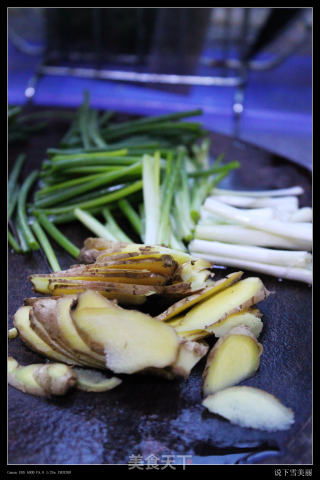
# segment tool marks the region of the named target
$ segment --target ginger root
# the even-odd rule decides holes
[[[180,300],[172,305],[166,310],[157,316],[158,319],[162,321],[167,321],[172,318],[174,319],[177,315],[181,316],[181,312],[182,312],[193,307],[200,302],[202,303],[204,300],[214,295],[228,287],[239,280],[244,272],[233,272],[233,273],[218,281],[214,281],[210,282],[207,287],[203,289],[199,292],[188,296]]]
[[[170,368],[170,369],[175,376],[181,376],[185,378],[188,378],[191,372],[194,367],[208,352],[209,346],[204,342],[184,341],[186,342],[181,343],[177,359]]]
[[[262,281],[257,277],[249,277],[234,284],[211,296],[195,306],[188,312],[178,326],[183,328],[184,331],[193,330],[205,330],[218,322],[221,322],[229,316],[242,310],[247,309],[253,305],[265,299],[270,293],[264,286]]]
[[[81,292],[78,296],[78,304],[71,311],[71,317],[75,326],[83,340],[93,352],[99,355],[105,355],[105,363],[106,367],[116,373],[134,373],[149,367],[162,368],[172,365],[177,358],[181,340],[173,328],[144,313],[134,310],[127,310],[105,299],[106,306],[95,308],[94,299],[91,308],[82,308],[82,295]],[[91,297],[100,295],[92,291]]]
[[[233,386],[210,395],[203,400],[202,405],[209,409],[210,412],[217,414],[229,420],[231,423],[246,427],[273,432],[274,431],[289,429],[294,422],[294,415],[293,411],[285,406],[274,396],[260,389],[246,386]]]
[[[8,330],[8,339],[13,339],[17,337],[18,336],[18,332],[16,328],[14,327]]]
[[[81,390],[89,392],[103,392],[108,391],[116,387],[122,383],[122,380],[114,376],[109,378],[101,372],[77,367],[74,368],[77,375],[77,382],[76,387]]]
[[[209,354],[203,376],[203,392],[205,396],[236,384],[253,375],[259,367],[261,354],[263,350],[262,346],[248,328],[244,326],[239,326],[234,328],[225,336],[220,338],[214,346]]]
[[[211,326],[207,327],[205,331],[211,334],[213,333],[215,336],[219,338],[225,335],[233,328],[240,325],[245,325],[254,334],[257,339],[260,334],[263,327],[263,323],[260,317],[262,316],[261,312],[257,309],[250,309],[235,313],[229,316],[224,320],[217,322]]]
[[[16,360],[12,357],[8,357],[8,384],[25,393],[40,396],[63,395],[71,388],[75,386],[76,382],[76,375],[69,366],[59,363],[37,364],[33,364],[25,366],[20,366]]]

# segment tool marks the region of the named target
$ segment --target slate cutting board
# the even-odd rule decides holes
[[[295,412],[295,423],[289,431],[271,433],[238,427],[208,412],[201,404],[201,376],[205,362],[205,358],[196,366],[188,380],[168,381],[147,375],[122,376],[124,382],[113,391],[97,394],[74,391],[61,398],[44,399],[25,394],[8,386],[8,464],[128,464],[133,457],[140,454],[146,463],[149,455],[154,455],[162,462],[171,455],[174,463],[211,464],[254,463],[291,464],[312,464],[311,449],[312,372],[312,306],[311,287],[302,283],[287,281],[264,275],[259,275],[267,288],[275,293],[258,305],[263,313],[264,326],[260,339],[264,347],[260,369],[254,377],[242,383],[264,389],[275,395]],[[228,188],[280,188],[301,184],[306,191],[300,198],[301,206],[311,205],[311,173],[284,158],[220,134],[212,133],[212,152],[215,156],[224,151],[226,161],[239,160],[242,167],[229,177]],[[24,298],[32,295],[31,285],[27,280],[28,274],[49,272],[46,260],[39,251],[29,256],[16,255],[10,250],[8,254],[8,324],[12,327],[12,316],[22,303]],[[31,138],[26,146],[15,146],[9,148],[9,169],[19,152],[24,151],[28,154],[28,162],[23,171],[23,177],[39,166],[44,158],[46,148],[56,146],[66,129],[66,123],[54,121],[46,131]],[[8,351],[22,364],[42,362],[42,357],[30,351],[19,338],[9,341]],[[90,233],[78,224],[63,225],[64,232],[78,247]],[[57,246],[56,250],[63,269],[76,262]],[[236,269],[216,269],[216,279]],[[245,272],[244,278],[256,274]],[[123,115],[119,115],[120,120],[128,118]]]

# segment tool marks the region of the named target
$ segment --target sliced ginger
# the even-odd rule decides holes
[[[110,302],[107,308],[84,308],[79,310],[76,308],[70,312],[75,326],[90,349],[101,355],[105,355],[107,368],[116,373],[133,373],[149,367],[163,368],[175,362],[178,354],[180,340],[174,329],[142,312],[126,310]]]
[[[106,278],[92,276],[90,280],[85,276],[73,277],[53,275],[43,276],[31,275],[30,279],[36,292],[47,294],[50,293],[56,296],[60,296],[61,294],[60,290],[73,288],[74,290],[78,290],[86,288],[105,290],[106,292],[130,295],[147,295],[157,293],[161,293],[161,285],[156,285],[136,283],[121,283],[121,278],[117,278],[118,282],[110,281]]]
[[[146,300],[148,296],[161,292],[162,287],[143,285],[135,285],[115,283],[100,282],[74,281],[69,280],[64,282],[56,281],[50,281],[50,291],[52,291],[53,295],[59,296],[68,295],[75,295],[88,289],[95,290],[105,297],[110,300],[117,300],[119,304],[131,306],[135,306],[142,305]]]
[[[95,263],[88,265],[76,265],[67,270],[47,275],[32,275],[30,279],[36,292],[52,295],[44,299],[28,299],[27,305],[17,311],[14,324],[24,342],[34,350],[54,360],[63,362],[67,365],[56,364],[22,367],[11,363],[13,378],[21,388],[24,378],[31,389],[38,394],[47,395],[55,391],[62,392],[70,387],[63,379],[72,372],[72,378],[77,377],[77,387],[87,391],[106,391],[120,384],[121,380],[115,377],[109,378],[99,371],[89,370],[85,367],[125,374],[154,372],[169,378],[180,376],[187,379],[194,367],[206,354],[209,347],[202,339],[211,335],[220,337],[209,355],[203,377],[203,392],[207,396],[236,384],[254,374],[259,366],[262,347],[256,340],[262,328],[260,311],[249,308],[269,295],[260,278],[252,277],[240,281],[243,272],[235,272],[218,281],[212,281],[209,261],[193,259],[190,255],[159,246],[149,246],[106,241],[102,239],[87,239],[81,255],[88,258],[92,253]],[[136,310],[123,309],[119,304],[132,306],[141,305],[151,295],[159,295],[169,299],[180,299],[155,318]],[[78,366],[74,372],[68,365]]]
[[[153,272],[143,269],[132,269],[108,268],[107,266],[97,265],[78,265],[67,270],[48,274],[35,274],[30,276],[29,278],[33,285],[35,291],[46,294],[51,292],[52,288],[50,284],[58,282],[61,283],[74,280],[88,282],[92,281],[95,282],[120,283],[124,283],[142,285],[163,285],[170,280],[170,276]]]
[[[110,302],[103,296],[99,294],[95,291],[91,289],[88,289],[80,295],[74,297],[73,303],[74,303],[73,307],[79,311],[85,308],[107,308],[110,306]]]
[[[75,371],[77,374],[77,388],[84,391],[91,392],[103,392],[108,391],[116,387],[122,383],[122,380],[114,376],[112,377],[107,377],[101,372],[75,367]]]
[[[75,386],[77,381],[77,376],[73,369],[65,364],[56,363],[42,365],[35,369],[33,375],[36,380],[45,391],[47,395],[65,395],[69,389]]]
[[[143,258],[139,257],[131,257],[127,259],[119,259],[117,260],[112,257],[111,258],[103,259],[98,258],[97,263],[108,267],[114,269],[120,269],[147,270],[154,273],[170,276],[174,274],[176,270],[178,265],[176,261],[169,255],[160,255],[156,256],[143,256]]]
[[[293,411],[285,406],[274,396],[260,389],[246,386],[233,386],[220,391],[205,398],[202,403],[211,412],[219,415],[227,419],[232,423],[242,426],[271,432],[289,429],[294,422],[294,415]]]
[[[185,341],[181,345],[179,351],[178,356],[176,360],[172,365],[170,369],[174,375],[183,377],[188,378],[192,370],[197,363],[205,356],[208,351],[209,347],[206,343],[202,342]]]
[[[14,339],[18,336],[18,332],[16,328],[15,327],[8,329],[8,339]]]
[[[265,299],[269,294],[259,277],[249,277],[234,284],[211,296],[207,299],[196,305],[187,313],[180,324],[184,331],[193,330],[205,330],[217,322],[221,322],[229,316],[242,310],[244,310]]]
[[[205,396],[236,384],[253,375],[257,370],[260,364],[260,357],[263,350],[262,346],[248,328],[244,326],[239,326],[234,328],[225,336],[219,339],[210,352],[207,361],[203,376],[203,392]]]
[[[14,324],[18,330],[22,339],[31,349],[52,359],[71,365],[83,365],[105,369],[104,356],[100,356],[91,351],[79,335],[73,324],[70,314],[71,305],[75,298],[67,296],[55,299],[50,298],[38,299],[32,306],[22,306],[16,313],[14,317]],[[99,297],[104,300],[102,296]]]
[[[99,255],[104,256],[102,257],[123,255],[138,256],[154,254],[162,254],[171,255],[179,265],[188,261],[192,258],[189,254],[180,251],[157,245],[153,246],[141,244],[136,244],[121,242],[114,242],[99,238],[89,238],[85,240],[83,249],[81,251],[80,258],[82,258],[89,263],[92,263]]]
[[[263,323],[260,318],[262,315],[258,308],[245,310],[232,314],[220,322],[217,322],[203,330],[186,330],[183,324],[184,314],[166,322],[175,329],[179,336],[186,339],[196,341],[207,337],[213,335],[218,338],[225,335],[233,328],[240,325],[243,325],[249,328],[256,338],[259,336],[263,327]]]
[[[121,305],[133,307],[135,306],[139,306],[145,303],[149,295],[154,294],[154,291],[150,292],[150,290],[145,290],[146,294],[141,294],[141,295],[134,293],[120,293],[119,291],[115,292],[114,291],[110,292],[105,290],[106,286],[101,284],[92,286],[92,282],[90,285],[84,284],[83,286],[65,285],[56,285],[55,289],[56,297],[70,295],[74,296],[79,293],[83,293],[90,289],[97,291],[101,295],[111,301],[115,301]]]
[[[181,314],[184,311],[199,303],[231,285],[239,280],[244,272],[235,272],[218,281],[214,282],[209,286],[204,289],[198,293],[189,296],[177,302],[172,305],[166,310],[156,317],[160,320],[166,321]]]
[[[10,357],[8,357],[8,383],[15,388],[29,394],[40,396],[59,395],[63,395],[76,384],[76,375],[69,366],[60,363],[42,364],[33,364],[26,366],[20,366],[17,361]]]
[[[233,314],[229,316],[223,320],[215,323],[211,326],[207,327],[205,331],[209,333],[213,333],[217,338],[221,337],[225,335],[233,328],[240,325],[243,325],[250,329],[257,339],[261,332],[263,327],[263,323],[260,317],[262,315],[258,309],[252,309],[252,311],[248,310],[241,311]]]
[[[83,365],[84,363],[68,348],[58,341],[56,339],[55,335],[56,313],[56,300],[48,299],[44,300],[40,298],[32,307],[29,314],[31,329],[53,350],[63,355],[66,360],[63,362],[72,365]]]
[[[87,289],[95,289],[110,300],[116,299],[120,305],[142,305],[151,294],[171,298],[186,296],[203,289],[209,285],[210,263],[202,259],[194,259],[188,254],[160,246],[152,246],[137,244],[128,244],[124,242],[110,242],[103,239],[87,239],[80,258],[93,251],[99,254],[94,257],[95,263],[75,265],[66,270],[49,274],[34,274],[29,277],[35,292],[55,296],[74,295]]]
[[[39,364],[30,365],[22,367],[12,357],[8,357],[8,384],[21,391],[33,395],[41,396],[45,396],[48,394],[45,390],[36,380],[33,375],[36,368],[39,368]]]
[[[209,276],[213,276],[210,270],[211,264],[205,260],[201,259],[199,260],[191,260],[182,264],[177,269],[173,280],[174,284],[176,279],[186,283],[190,283],[190,291],[197,291],[206,287],[208,283]]]
[[[56,303],[56,321],[55,325],[56,331],[56,337],[62,344],[64,346],[82,361],[86,365],[98,368],[105,368],[104,356],[100,356],[91,350],[82,339],[74,325],[70,314],[71,306],[74,302],[76,297],[65,296],[58,299]],[[101,298],[101,303],[102,305],[105,297],[99,296],[99,301]],[[90,293],[90,290],[86,291]]]
[[[54,349],[47,343],[31,328],[30,319],[29,315],[32,308],[31,306],[21,306],[18,310],[14,316],[14,324],[18,331],[21,339],[30,349],[53,360],[69,364],[74,363],[70,359],[59,351],[57,351]]]

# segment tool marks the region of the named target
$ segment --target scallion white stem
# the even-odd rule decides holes
[[[243,226],[230,224],[226,225],[222,225],[218,224],[214,225],[210,225],[198,224],[195,231],[195,238],[206,240],[214,240],[222,242],[245,245],[261,246],[265,247],[282,248],[293,250],[310,250],[310,243],[299,240],[293,240],[289,238],[267,232],[257,230]]]
[[[303,268],[310,267],[312,260],[312,255],[305,251],[295,251],[277,250],[253,246],[235,245],[214,241],[209,241],[194,239],[189,245],[190,250],[201,252],[205,254],[236,258],[240,260],[277,265]]]
[[[154,156],[144,155],[142,160],[143,170],[143,192],[145,216],[145,232],[144,241],[146,244],[153,245],[158,244],[159,228],[161,215],[160,206],[160,154],[157,152]]]
[[[250,216],[259,216],[260,218],[264,218],[269,219],[276,218],[276,212],[274,209],[266,207],[267,208],[262,208],[250,209],[246,210],[246,214]],[[216,216],[209,211],[203,208],[202,208],[200,212],[200,220],[203,221],[215,223],[231,223],[231,222],[220,217]]]
[[[172,202],[175,188],[182,159],[183,152],[179,152],[177,158],[173,161],[172,159],[173,164],[170,172],[166,173],[166,176],[163,187],[161,202],[161,216],[159,230],[159,243],[163,245],[167,245],[170,243],[171,235],[170,230],[171,232],[170,214],[172,206]]]
[[[175,250],[188,252],[183,242],[178,239],[177,239],[172,230],[171,229],[170,240],[170,245],[169,243],[170,248],[174,249]]]
[[[191,252],[193,256],[199,258],[203,258],[217,265],[227,266],[246,269],[266,274],[277,277],[280,279],[286,279],[300,281],[308,284],[312,284],[312,271],[307,268],[299,268],[265,264],[236,258],[205,254],[200,252],[192,251]]]
[[[116,237],[117,240],[120,241],[131,243],[133,243],[131,239],[127,236],[119,226],[115,220],[108,207],[104,207],[102,211],[103,216],[104,216],[107,223],[106,222],[106,227],[109,232]]]
[[[145,245],[146,241],[145,243],[146,222],[145,215],[145,210],[144,203],[141,203],[139,206],[139,213],[141,225],[141,233],[140,235],[142,240]]]
[[[295,212],[298,208],[298,200],[296,196],[276,197],[273,198],[269,197],[251,197],[247,196],[227,195],[214,195],[208,198],[217,199],[218,201],[232,206],[246,208],[252,208],[271,207],[288,212]]]
[[[183,236],[179,236],[178,234],[179,230],[176,217],[172,214],[170,217],[170,224],[169,239],[170,237],[169,243],[169,247],[175,250],[187,251],[187,249],[184,244],[182,240]]]
[[[74,215],[90,230],[99,237],[104,238],[111,241],[117,241],[117,238],[100,222],[89,213],[77,207],[74,211]]]
[[[208,198],[203,206],[216,215],[230,220],[234,220],[237,224],[248,226],[255,229],[260,230],[287,237],[296,240],[302,240],[306,242],[309,242],[310,246],[307,250],[311,249],[312,243],[312,224],[304,224],[289,222],[284,222],[277,220],[272,220],[256,218],[251,217],[241,210],[224,204],[215,200]]]
[[[293,186],[293,187],[281,189],[266,190],[258,191],[232,190],[228,189],[214,188],[212,194],[217,195],[230,195],[258,197],[272,197],[294,195],[300,195],[304,193],[304,189],[300,186]]]
[[[290,215],[288,220],[292,222],[312,222],[313,215],[312,214],[312,208],[310,207],[303,207],[294,212]]]

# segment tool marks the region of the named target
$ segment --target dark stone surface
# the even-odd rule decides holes
[[[167,381],[156,377],[139,375],[123,376],[123,384],[109,392],[96,394],[74,391],[62,398],[43,399],[24,394],[8,386],[8,464],[127,464],[132,454],[146,456],[153,454],[160,458],[165,455],[174,455],[177,464],[180,455],[192,455],[192,464],[245,463],[311,463],[312,339],[312,315],[311,288],[305,284],[292,281],[283,281],[259,274],[268,289],[275,293],[258,306],[263,313],[264,328],[260,340],[264,347],[260,368],[257,374],[242,384],[259,387],[275,395],[295,412],[295,423],[289,431],[271,433],[238,427],[208,412],[201,404],[201,376],[204,366],[205,358],[196,366],[188,380]],[[301,197],[301,205],[311,205],[311,180],[308,172],[284,159],[219,134],[212,134],[212,150],[214,154],[225,152],[227,161],[239,160],[242,168],[231,176],[228,185],[240,188],[276,188],[303,185],[306,193]],[[33,295],[27,276],[32,273],[44,273],[48,271],[46,260],[38,251],[31,256],[16,255],[9,250],[8,259],[9,272],[8,301],[9,327],[12,327],[12,316],[22,303],[24,298]],[[25,147],[10,147],[10,162],[20,150],[28,152],[28,163],[22,175],[37,167],[45,157],[45,147],[56,146],[65,129],[65,125],[53,123],[48,131],[31,139]],[[9,351],[22,365],[44,360],[32,352],[18,338],[9,342]],[[62,226],[64,233],[80,247],[89,232],[77,225],[71,224]],[[76,262],[57,247],[62,269]],[[229,270],[218,269],[216,276],[224,276]],[[245,271],[245,277],[253,274]]]

